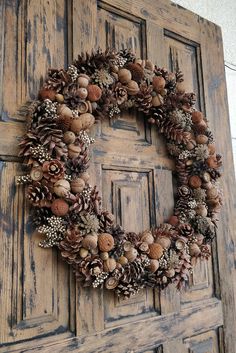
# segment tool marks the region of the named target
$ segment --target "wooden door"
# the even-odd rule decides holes
[[[128,352],[157,353],[236,353],[235,329],[236,325],[235,215],[234,210],[235,188],[227,106],[221,32],[219,27],[166,0],[107,0],[103,1],[87,0],[1,0],[0,5],[0,61],[0,82],[1,86],[0,103],[1,208],[0,287],[0,352],[39,352],[124,353]],[[205,113],[215,134],[219,151],[224,156],[224,177],[222,181],[225,195],[225,205],[220,217],[217,239],[213,247],[213,260],[197,266],[194,271],[188,289],[180,293],[173,287],[160,291],[146,290],[126,301],[117,299],[113,294],[102,290],[84,289],[76,285],[70,269],[59,259],[56,250],[43,250],[38,247],[38,237],[32,230],[27,218],[28,208],[22,189],[14,187],[14,176],[20,172],[20,162],[17,156],[17,142],[24,129],[24,122],[16,114],[17,108],[28,98],[34,98],[49,67],[64,67],[78,53],[98,47],[133,48],[137,55],[174,70],[178,67],[184,72],[188,89],[197,92],[197,107]],[[155,129],[145,124],[140,114],[134,112],[130,114],[125,113],[116,121],[105,121],[96,125],[94,132],[96,142],[93,152],[91,172],[94,181],[103,193],[104,206],[113,211],[118,221],[128,230],[140,231],[161,222],[170,215],[173,205],[173,164],[167,155],[165,145]]]

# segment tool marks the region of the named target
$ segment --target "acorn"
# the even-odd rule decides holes
[[[158,270],[159,266],[159,261],[154,259],[151,259],[148,268],[151,273],[154,273]]]
[[[153,97],[152,98],[152,104],[155,108],[156,107],[163,105],[164,101],[162,96],[159,94]]]
[[[63,135],[63,141],[67,144],[73,144],[75,142],[76,138],[75,134],[71,131],[66,131]]]
[[[126,87],[127,91],[128,94],[132,96],[135,96],[139,91],[139,87],[137,83],[138,82],[136,82],[132,80],[130,81],[129,81]]]
[[[70,189],[70,184],[67,180],[63,179],[59,179],[61,180],[56,181],[54,185],[53,190],[56,195],[60,197],[67,197],[69,193]]]
[[[144,242],[148,243],[146,244],[150,244],[154,243],[154,238],[151,232],[147,231],[143,233],[141,237],[141,241]]]
[[[64,96],[61,94],[57,93],[55,96],[56,101],[59,103],[63,103],[64,101]]]
[[[99,255],[102,260],[107,260],[109,257],[109,253],[107,252],[101,252],[100,255]]]
[[[68,154],[69,158],[73,159],[78,157],[80,155],[81,149],[80,147],[74,144],[69,144],[68,147]]]
[[[43,177],[43,173],[42,168],[38,167],[34,168],[32,168],[30,172],[30,176],[33,181],[40,181]]]
[[[167,269],[165,272],[166,276],[169,278],[173,278],[175,275],[175,271],[172,267],[171,269]]]
[[[86,88],[82,87],[76,90],[78,91],[76,92],[78,96],[82,99],[86,99],[87,95],[88,97],[88,92]]]
[[[209,157],[206,159],[206,161],[207,165],[211,168],[213,169],[217,169],[218,167],[218,163],[216,158],[217,157],[213,155]]]
[[[96,85],[90,85],[87,87],[88,95],[88,100],[92,101],[90,102],[95,102],[99,100],[100,99],[102,95],[102,91],[100,87]]]
[[[116,260],[112,258],[108,258],[108,259],[104,261],[104,271],[107,272],[111,272],[115,270],[116,266]]]
[[[190,177],[189,180],[189,184],[192,188],[196,189],[201,187],[202,183],[201,178],[198,176],[196,175],[194,175]]]
[[[80,248],[79,253],[79,254],[81,258],[86,258],[88,254],[88,250],[84,248]]]
[[[153,259],[157,259],[156,260],[160,259],[163,254],[164,249],[163,248],[160,244],[156,243],[152,244],[150,244],[149,247],[149,257]]]
[[[55,99],[56,93],[56,91],[49,89],[45,88],[41,88],[38,95],[39,95],[39,98],[43,100],[48,99],[52,101],[56,100]]]
[[[89,110],[89,106],[87,102],[82,102],[84,101],[80,102],[79,102],[77,106],[77,109],[80,114],[84,114],[85,113]]]
[[[118,260],[118,264],[119,263],[123,266],[127,264],[128,262],[128,261],[127,257],[123,256],[120,256]]]
[[[111,290],[112,290],[117,287],[119,283],[118,279],[117,279],[114,277],[108,277],[105,281],[105,285],[106,289]]]
[[[53,214],[59,217],[64,216],[68,213],[69,209],[69,206],[67,202],[62,199],[56,199],[52,202],[51,207],[51,209]]]
[[[208,140],[208,137],[205,135],[201,134],[196,137],[196,142],[199,144],[207,144]]]
[[[87,181],[88,183],[88,181],[90,177],[89,173],[88,172],[84,172],[80,174],[80,178],[84,180],[86,184]]]
[[[163,236],[158,238],[155,241],[155,243],[159,244],[165,249],[169,249],[171,245],[171,242],[170,238]]]
[[[82,178],[78,178],[73,180],[70,182],[72,192],[77,193],[82,192],[84,190],[85,186],[85,182]]]
[[[183,95],[185,93],[186,89],[184,81],[180,82],[177,82],[176,87],[176,92],[180,94],[181,95]]]
[[[85,74],[80,74],[77,79],[77,83],[79,84],[79,88],[80,87],[86,88],[88,86],[90,79],[90,77]]]
[[[125,255],[126,259],[127,258],[129,262],[132,262],[137,258],[138,252],[136,249],[132,247],[129,251],[126,251],[124,255]]]
[[[210,155],[214,155],[216,151],[216,149],[215,144],[208,144],[208,150]]]
[[[144,71],[142,67],[142,66],[137,63],[133,63],[131,62],[127,64],[127,69],[130,70],[132,76],[132,80],[137,81],[135,82],[139,82],[143,79],[144,75]]]
[[[206,206],[202,204],[199,204],[195,209],[197,215],[199,215],[203,217],[206,217],[208,212]]]
[[[72,118],[73,116],[72,110],[69,108],[64,104],[63,104],[59,106],[57,110],[58,115],[61,115],[67,117]]]
[[[120,82],[124,84],[126,84],[131,81],[132,77],[132,76],[131,72],[127,69],[123,68],[124,69],[120,69],[118,72],[118,77]]]
[[[100,250],[100,251],[104,252],[108,252],[113,249],[114,245],[115,244],[114,239],[112,235],[108,233],[103,233],[99,235],[98,240],[98,246]]]
[[[203,115],[202,113],[198,111],[194,111],[193,113],[192,111],[192,116],[191,118],[193,123],[195,124],[199,124],[203,119]]]
[[[189,254],[193,257],[198,257],[200,255],[201,251],[199,247],[196,243],[193,243],[189,245]]]
[[[88,250],[95,249],[97,248],[98,238],[96,235],[91,235],[89,234],[85,236],[82,241],[82,246],[86,249]]]
[[[152,84],[154,91],[157,91],[155,92],[160,93],[164,88],[166,83],[165,79],[161,76],[154,76],[153,79]]]

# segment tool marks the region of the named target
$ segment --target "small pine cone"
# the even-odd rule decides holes
[[[184,78],[184,76],[182,71],[178,70],[176,72],[176,82],[183,82],[184,80],[183,76]]]
[[[113,230],[111,233],[110,229],[114,224],[114,217],[110,212],[106,211],[102,211],[100,215],[98,215],[99,223],[101,232],[108,232],[114,235]]]
[[[101,209],[102,199],[100,195],[99,197],[99,190],[98,192],[96,185],[92,190],[90,196],[90,203],[92,207],[92,208],[96,215],[102,214],[101,213]]]
[[[188,183],[189,173],[189,168],[184,161],[178,160],[177,159],[176,166],[176,171],[178,176],[178,180],[180,184],[185,185],[189,184]]]
[[[58,92],[62,90],[65,85],[69,83],[70,78],[66,71],[62,69],[61,70],[55,69],[49,69],[48,72],[48,77],[45,85],[43,86],[48,89],[53,89]]]
[[[194,106],[196,102],[196,97],[195,93],[185,93],[183,97],[181,97],[181,100],[182,104],[187,105]]]
[[[119,53],[120,56],[126,59],[126,62],[133,62],[135,58],[135,55],[131,50],[127,49],[122,49],[124,50],[120,50]]]
[[[169,72],[166,70],[168,69],[162,68],[155,66],[155,67],[154,71],[157,76],[162,76],[166,81],[168,78]]]
[[[31,221],[34,226],[38,227],[42,225],[47,223],[47,218],[49,218],[53,215],[51,209],[46,207],[33,207],[31,211],[31,218],[30,216]]]
[[[134,295],[138,293],[142,287],[142,286],[137,283],[133,281],[132,282],[127,284],[128,283],[121,283],[116,287],[115,291],[118,297],[123,297],[121,298],[127,299]]]
[[[59,248],[61,252],[61,254],[63,258],[67,263],[71,264],[75,263],[82,245],[83,236],[82,236],[77,228],[72,228],[68,229],[65,235],[65,237],[59,244]]]
[[[189,224],[180,224],[178,228],[179,229],[179,233],[183,236],[186,237],[190,237],[193,233],[193,229],[191,225]]]
[[[141,279],[145,271],[145,268],[141,261],[139,259],[137,260],[136,260],[127,264],[124,268],[124,273],[122,277],[122,282],[127,283],[131,283],[133,280],[138,283]]]
[[[152,106],[152,98],[151,94],[152,88],[145,83],[144,83],[140,85],[140,90],[136,96],[136,105],[139,111],[143,111],[146,115],[150,110],[150,109]]]
[[[35,206],[45,207],[49,207],[51,203],[50,201],[52,200],[52,194],[47,183],[46,182],[43,184],[40,182],[34,182],[28,187],[27,192],[27,196],[30,202]]]
[[[119,82],[118,82],[115,87],[114,90],[114,94],[115,102],[119,105],[123,104],[127,99],[127,91],[123,85]]]
[[[180,259],[178,268],[175,268],[176,275],[175,276],[174,281],[176,284],[178,289],[182,288],[188,280],[192,270],[191,259],[190,255],[185,252],[180,255]]]
[[[126,237],[125,235],[126,241],[127,241],[131,243],[134,247],[138,247],[140,243],[140,235],[133,232],[126,233]]]
[[[38,140],[38,136],[36,135],[31,131],[29,131],[22,139],[20,143],[19,144],[20,148],[19,157],[24,157],[24,163],[27,163],[31,155],[31,148],[35,147],[37,146],[39,142]]]
[[[95,214],[90,214],[84,213],[86,214],[80,214],[80,221],[78,224],[80,231],[82,235],[91,234],[97,234],[99,229],[99,221]]]

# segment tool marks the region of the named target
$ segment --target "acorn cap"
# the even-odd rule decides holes
[[[202,184],[201,178],[198,176],[196,175],[194,175],[190,177],[189,180],[189,184],[192,188],[197,189],[195,188],[200,188]]]
[[[38,167],[34,168],[32,168],[30,172],[30,176],[33,181],[40,181],[43,177],[43,173],[42,168]]]
[[[119,283],[119,281],[114,277],[110,277],[108,278],[107,278],[105,282],[105,286],[108,290],[112,290],[117,287],[117,286]]]
[[[99,100],[100,99],[102,95],[102,91],[100,87],[96,85],[88,85],[87,89],[88,93],[88,100],[92,101],[90,102],[95,102]]]
[[[186,241],[188,241],[182,238],[180,238],[175,241],[175,245],[178,250],[183,250],[185,248],[186,244]]]
[[[98,246],[100,250],[100,251],[107,252],[108,252],[113,249],[114,245],[114,239],[112,235],[108,233],[103,233],[99,235],[98,240]]]
[[[80,114],[84,114],[84,113],[88,112],[89,108],[89,106],[87,102],[84,102],[82,101],[78,103],[77,108],[77,109]]]
[[[62,199],[56,199],[52,202],[51,207],[51,209],[54,215],[55,214],[57,216],[64,216],[68,213],[69,209],[69,204],[68,206],[67,202]]]
[[[149,252],[148,256],[152,259],[158,259],[156,260],[160,259],[163,254],[164,249],[163,248],[160,244],[156,243],[152,244],[150,244],[149,247]]]

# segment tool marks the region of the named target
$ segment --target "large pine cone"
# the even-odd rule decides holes
[[[77,228],[72,228],[67,230],[65,238],[61,241],[59,245],[59,249],[61,250],[61,254],[63,258],[67,263],[72,264],[76,263],[79,251],[82,245],[83,236],[82,236]]]
[[[52,194],[47,183],[35,182],[33,184],[29,185],[28,189],[27,196],[30,202],[35,206],[46,207],[50,207],[51,202],[50,202],[52,199]]]
[[[151,94],[152,90],[152,87],[147,85],[148,84],[144,83],[140,85],[140,90],[136,96],[136,105],[139,111],[143,111],[145,114],[149,113],[150,109],[152,106],[152,98]]]

